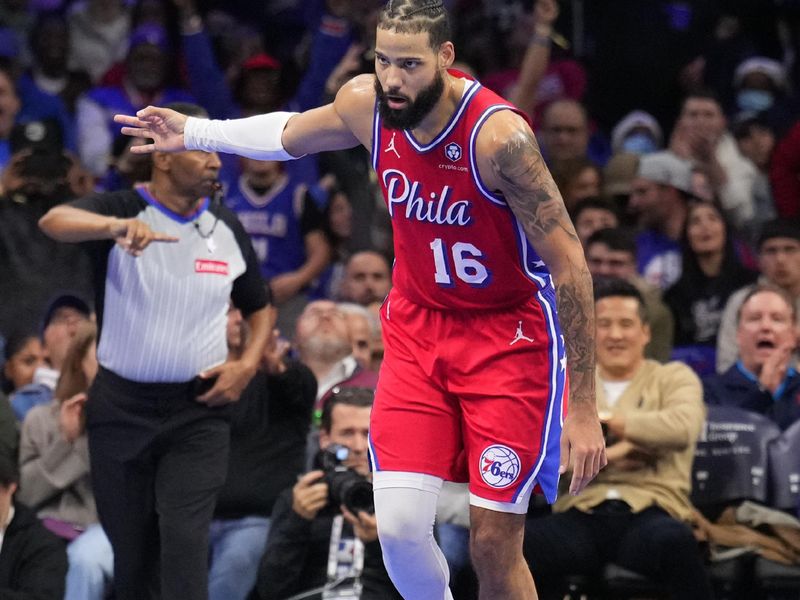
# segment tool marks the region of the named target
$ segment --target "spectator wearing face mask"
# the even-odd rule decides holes
[[[783,65],[777,61],[763,56],[754,56],[743,61],[738,65],[734,73],[734,84],[735,96],[734,105],[730,111],[732,117],[746,115],[759,117],[780,136],[785,134],[796,118],[798,111],[789,98],[786,71]]]
[[[640,155],[655,152],[663,148],[663,133],[661,127],[653,116],[645,111],[636,110],[627,114],[617,123],[612,131],[611,140],[613,153],[624,152]]]

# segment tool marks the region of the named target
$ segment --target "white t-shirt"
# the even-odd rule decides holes
[[[630,384],[630,380],[622,381],[610,381],[602,380],[603,388],[608,406],[611,407],[615,407],[619,399]]]

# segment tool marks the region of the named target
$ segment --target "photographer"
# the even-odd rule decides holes
[[[365,388],[347,388],[334,395],[323,410],[320,434],[321,451],[316,461],[321,468],[305,473],[292,488],[285,490],[279,497],[273,510],[270,534],[260,567],[254,597],[263,600],[280,600],[316,588],[326,587],[332,596],[322,593],[306,597],[341,597],[377,600],[401,598],[392,585],[386,572],[377,538],[377,527],[371,504],[371,492],[363,493],[370,477],[367,456],[369,419],[374,393]],[[349,596],[344,590],[352,590]]]

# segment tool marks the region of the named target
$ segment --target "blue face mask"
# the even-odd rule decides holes
[[[772,93],[764,90],[749,89],[745,89],[738,92],[736,99],[737,105],[742,111],[755,112],[761,112],[771,108],[774,102],[774,97]]]
[[[622,151],[641,155],[651,153],[656,151],[659,149],[656,143],[651,136],[646,133],[638,132],[630,135],[624,139],[621,149]]]

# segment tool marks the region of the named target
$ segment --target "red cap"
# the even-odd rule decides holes
[[[248,70],[261,69],[279,70],[281,67],[281,63],[276,59],[270,55],[262,52],[250,57],[243,62],[242,69],[246,71]]]

